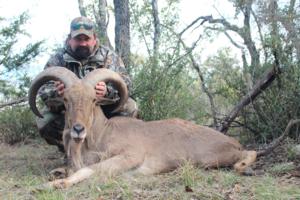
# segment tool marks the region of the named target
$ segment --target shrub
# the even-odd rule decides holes
[[[14,143],[22,142],[30,138],[33,138],[37,136],[37,132],[34,117],[32,113],[28,108],[29,107],[20,106],[17,106],[13,107],[8,107],[0,111],[0,141],[3,142],[10,144],[16,144]]]

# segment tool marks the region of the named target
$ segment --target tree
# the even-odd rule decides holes
[[[41,52],[42,41],[32,44],[28,44],[25,48],[20,51],[16,49],[18,49],[18,38],[22,35],[27,35],[26,31],[23,29],[23,25],[27,22],[28,18],[27,14],[23,13],[18,17],[11,20],[7,20],[3,18],[0,19],[0,21],[3,25],[0,31],[0,53],[1,51],[0,60],[0,93],[2,100],[11,98],[24,96],[26,93],[26,87],[28,87],[30,80],[26,72],[30,66],[29,65],[32,60]],[[19,88],[16,86],[16,81],[18,86],[23,86]]]
[[[128,3],[128,0],[120,1],[122,0],[114,0],[115,26],[115,49],[118,54],[122,59],[126,67],[130,65],[130,15]],[[94,0],[87,3],[83,0],[78,0],[79,10],[81,15],[94,19],[96,26],[96,31],[100,40],[100,43],[113,49],[107,32],[109,21],[109,7],[106,0]]]
[[[33,137],[37,135],[34,123],[34,117],[27,107],[21,105],[13,106],[10,105],[18,104],[27,100],[27,90],[31,80],[27,74],[27,72],[30,68],[31,62],[38,56],[42,49],[41,48],[43,43],[42,41],[30,44],[23,48],[21,48],[18,40],[21,36],[27,35],[25,30],[23,29],[23,25],[27,22],[28,18],[27,14],[23,13],[18,17],[11,19],[12,20],[1,18],[0,21],[1,26],[0,31],[0,101],[6,103],[0,103],[0,141],[12,144],[28,139],[29,137]]]
[[[130,19],[129,4],[128,0],[114,0],[114,4],[115,22],[115,47],[116,51],[121,57],[126,67],[130,66],[130,56],[131,52],[130,47]]]
[[[177,7],[178,1],[170,1],[163,7],[159,7],[158,1],[154,1],[146,2],[131,1],[130,5],[132,16],[132,31],[134,36],[138,36],[135,39],[139,45],[139,49],[143,48],[147,50],[147,56],[134,55],[133,63],[134,69],[132,70],[134,75],[134,94],[139,103],[142,117],[146,120],[151,120],[164,118],[177,117],[198,121],[204,116],[201,107],[204,104],[193,101],[199,94],[197,82],[193,74],[189,74],[189,70],[185,67],[188,61],[186,54],[178,44],[176,38],[173,37],[171,30],[175,30],[178,23]]]
[[[235,18],[242,18],[242,26],[236,25],[224,18],[215,18],[212,16],[199,16],[188,28],[199,24],[204,26],[207,31],[217,31],[225,34],[234,46],[241,49],[243,75],[244,81],[246,87],[240,89],[239,93],[240,97],[240,101],[235,103],[236,104],[220,122],[219,130],[226,132],[232,123],[242,126],[259,138],[263,137],[264,142],[275,137],[282,132],[287,122],[292,118],[297,118],[298,114],[290,111],[291,105],[298,101],[298,95],[294,96],[294,100],[286,101],[286,96],[290,96],[290,92],[289,88],[297,87],[297,84],[292,84],[298,81],[298,71],[295,64],[299,62],[298,55],[298,43],[291,42],[299,39],[293,27],[299,27],[299,16],[296,15],[298,9],[294,0],[287,2],[281,2],[280,7],[277,0],[261,2],[249,1],[231,0],[232,5],[236,8]],[[234,33],[242,39],[243,44],[238,43],[232,33]],[[279,76],[282,71],[289,72]],[[277,79],[277,85],[271,84]],[[273,95],[280,91],[280,95]],[[290,74],[291,71],[297,74]],[[255,37],[259,39],[253,39]]]
[[[84,0],[78,0],[79,11],[80,11],[81,16],[89,17],[95,21],[96,27],[96,31],[100,40],[100,43],[111,48],[112,48],[112,46],[109,38],[107,33],[107,29],[109,21],[109,14],[107,6],[107,1],[105,0],[93,0],[88,2],[90,3],[85,3]]]
[[[218,16],[200,16],[183,28],[179,28],[178,7],[178,0],[167,1],[163,8],[157,0],[145,1],[133,1],[129,1],[131,12],[131,31],[124,35],[135,41],[128,49],[138,44],[138,48],[147,50],[144,54],[137,53],[133,54],[132,63],[129,68],[134,80],[134,94],[140,104],[140,108],[145,119],[157,119],[175,116],[194,120],[201,123],[208,123],[225,133],[229,131],[241,130],[245,135],[252,134],[254,139],[263,142],[269,141],[280,134],[291,117],[296,118],[298,114],[298,109],[291,109],[299,100],[298,95],[291,92],[290,87],[298,91],[299,73],[297,66],[299,62],[299,9],[297,0],[293,0],[281,2],[277,1],[228,0],[235,10],[231,18],[224,18],[221,12]],[[214,57],[208,58],[200,57],[205,48],[202,42],[215,39],[214,36],[224,34],[232,44],[231,48],[236,48],[240,50],[240,63],[233,62],[229,50],[220,51]],[[199,32],[192,43],[185,39],[191,37],[186,33],[192,29]],[[116,18],[121,19],[120,13],[116,9],[125,8],[122,12],[126,12],[127,8],[123,7],[115,0],[115,6]],[[235,64],[236,68],[231,68],[229,64]],[[187,107],[198,108],[192,110]],[[124,39],[120,35],[118,39]],[[231,69],[226,71],[222,68]],[[116,49],[118,43],[116,38]],[[122,2],[127,4],[127,0]]]

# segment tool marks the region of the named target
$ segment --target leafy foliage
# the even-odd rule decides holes
[[[17,107],[11,108],[9,107],[3,110],[1,110],[0,115],[0,141],[10,144],[14,144],[19,142],[24,141],[30,138],[34,138],[38,135],[37,134],[34,117],[32,113],[27,107],[24,107],[20,106],[22,107]]]
[[[300,54],[298,34],[299,20],[299,10],[294,1],[281,2],[278,6],[275,2],[257,2],[251,1],[229,0],[235,12],[229,17],[212,23],[203,21],[191,28],[194,32],[197,28],[203,36],[199,42],[197,47],[190,52],[195,57],[195,61],[199,64],[203,79],[199,78],[193,65],[180,41],[187,38],[176,35],[183,29],[179,28],[178,1],[168,1],[164,4],[159,4],[159,13],[161,32],[159,40],[159,48],[157,56],[152,46],[155,33],[155,29],[151,4],[149,1],[130,1],[132,30],[133,41],[138,41],[139,49],[147,49],[143,54],[140,50],[133,58],[133,66],[129,69],[134,81],[135,88],[134,95],[138,101],[143,119],[150,120],[173,117],[179,117],[195,121],[202,124],[209,124],[215,116],[220,121],[239,103],[242,98],[247,96],[257,82],[263,77],[264,73],[274,67],[275,62],[283,73],[279,75],[274,82],[247,106],[242,109],[229,130],[233,134],[237,134],[242,140],[263,143],[269,143],[283,132],[289,120],[295,118],[299,118],[299,75],[299,62]],[[231,43],[242,51],[242,58],[232,54],[232,47],[221,49],[213,56],[204,59],[201,55],[201,51],[205,51],[205,45],[200,52],[198,46],[214,41],[216,37],[225,33]],[[212,105],[208,95],[200,89],[204,85],[215,103],[216,115],[212,112]],[[292,130],[291,136],[295,138],[299,137],[296,130]],[[238,42],[242,39],[243,43]]]
[[[203,64],[203,71],[205,78],[206,83],[209,89],[216,100],[218,107],[219,116],[221,117],[227,114],[235,103],[240,100],[240,99],[244,94],[243,89],[244,91],[246,87],[244,83],[243,74],[241,69],[238,64],[239,64],[238,60],[234,56],[229,48],[219,49],[215,55],[208,57],[206,61]]]
[[[176,38],[171,30],[175,28],[178,21],[178,15],[175,11],[178,5],[178,1],[170,1],[168,5],[160,9],[160,21],[166,28],[161,33],[159,40],[159,54],[155,55],[151,46],[154,28],[152,20],[151,9],[150,4],[145,1],[143,3],[131,2],[131,7],[133,11],[132,25],[133,29],[133,35],[137,36],[142,43],[140,45],[144,44],[149,57],[144,58],[138,55],[133,59],[133,66],[130,71],[134,78],[134,93],[140,107],[142,118],[146,120],[154,120],[173,117],[179,117],[191,120],[199,120],[203,115],[201,107],[202,104],[199,100],[199,83],[195,75],[186,67],[188,62],[186,56],[183,56],[184,53],[178,44]]]
[[[264,143],[269,142],[281,135],[284,130],[290,119],[295,119],[300,117],[300,109],[299,105],[300,97],[299,93],[300,89],[299,81],[300,75],[299,67],[296,65],[290,66],[287,70],[274,85],[273,85],[262,95],[256,100],[248,110],[248,114],[245,117],[245,122],[249,126],[254,130],[252,134],[255,140]],[[298,135],[297,128],[292,130],[290,136],[296,139],[300,136]]]
[[[0,93],[1,97],[6,99],[25,95],[26,89],[30,81],[26,71],[28,72],[29,64],[41,51],[41,46],[43,42],[41,41],[32,44],[28,44],[23,49],[18,41],[21,36],[28,36],[27,32],[22,28],[29,18],[27,14],[23,13],[18,17],[11,19],[12,20],[1,18],[0,21],[1,26],[0,33],[0,76],[1,74],[0,83]],[[16,86],[16,82],[18,83]],[[20,90],[17,88],[21,88]]]
[[[146,120],[154,120],[166,118],[177,117],[193,120],[199,119],[201,116],[201,101],[196,102],[192,100],[200,96],[198,80],[187,74],[190,72],[179,65],[175,68],[162,68],[164,67],[156,68],[151,64],[144,64],[142,70],[138,72],[134,79],[136,96],[139,103],[142,117]]]
[[[31,80],[27,73],[29,67],[31,62],[41,51],[42,41],[26,45],[23,49],[19,41],[22,36],[29,36],[23,28],[29,17],[24,13],[17,17],[10,20],[2,18],[0,20],[1,27],[0,30],[0,102],[6,101],[14,98],[26,96],[29,84]],[[22,107],[17,106],[15,107],[8,107],[0,109],[0,141],[12,144],[22,141],[35,136],[36,132],[34,124],[34,117],[27,107],[21,106]]]

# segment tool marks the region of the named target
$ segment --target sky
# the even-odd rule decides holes
[[[62,44],[68,34],[70,21],[74,18],[80,15],[78,7],[77,0],[0,0],[0,17],[10,18],[16,16],[25,11],[28,11],[30,18],[29,23],[25,26],[27,31],[32,36],[23,38],[22,41],[24,44],[45,39],[46,44],[45,46],[53,47],[58,44]],[[190,23],[195,19],[200,16],[213,14],[213,16],[217,16],[218,12],[227,14],[234,13],[229,3],[223,0],[181,0],[180,7],[180,18],[183,27]],[[40,56],[35,64],[33,64],[36,69],[36,72],[41,71],[49,56],[52,51],[48,50]],[[214,44],[207,44],[208,46],[205,53],[209,55],[214,53],[217,47],[224,45],[224,36],[217,40]],[[111,23],[109,27],[109,35],[113,36],[114,23]],[[159,8],[163,0],[158,0]],[[113,16],[110,17],[110,22],[114,21]],[[114,41],[114,37],[110,37],[110,41]],[[113,0],[108,0],[108,3],[112,3]],[[229,15],[224,17],[230,17]]]
[[[25,11],[28,11],[30,18],[29,22],[25,28],[34,40],[40,40],[42,39],[49,40],[50,43],[61,42],[61,41],[69,31],[69,24],[71,20],[79,15],[79,11],[77,5],[77,0],[0,0],[0,11],[2,17],[10,18],[11,17],[16,16]]]

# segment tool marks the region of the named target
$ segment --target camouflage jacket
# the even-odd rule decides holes
[[[89,57],[85,60],[77,60],[70,49],[67,45],[64,49],[60,50],[49,59],[44,68],[55,66],[63,66],[74,72],[79,78],[83,78],[86,74],[93,70],[97,68],[101,68],[105,67],[119,73],[124,80],[127,85],[129,93],[131,93],[131,80],[121,59],[116,53],[106,47],[102,46],[95,48],[94,53]],[[60,112],[63,110],[63,106],[62,99],[57,95],[55,86],[52,81],[40,88],[39,94],[41,98],[50,109],[53,112]],[[112,85],[108,83],[107,88],[108,91],[105,97],[111,99],[111,103],[115,102],[119,100],[118,91],[114,89]]]

